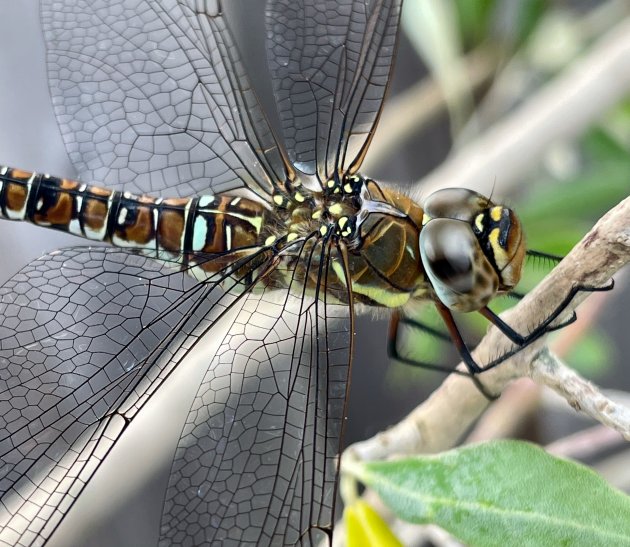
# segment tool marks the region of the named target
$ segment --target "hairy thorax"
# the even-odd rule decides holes
[[[286,192],[273,197],[277,210],[264,221],[262,238],[266,245],[285,237],[284,261],[295,261],[299,266],[298,277],[307,279],[311,289],[326,283],[328,293],[342,295],[347,292],[347,279],[350,283],[354,302],[375,306],[396,307],[404,305],[413,295],[419,296],[426,288],[426,281],[420,260],[419,239],[424,211],[408,197],[394,189],[384,187],[371,180],[356,175],[339,181],[330,180],[323,192],[314,192],[302,187],[288,187]],[[339,254],[326,252],[325,245],[333,242],[344,248],[347,267]],[[320,266],[321,259],[331,257],[325,268]],[[293,252],[290,243],[306,240],[306,244],[295,245]],[[294,274],[288,283],[297,281]]]

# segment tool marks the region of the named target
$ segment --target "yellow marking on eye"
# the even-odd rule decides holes
[[[423,213],[422,224],[422,226],[425,226],[431,219],[431,218],[427,213]]]
[[[333,193],[337,194],[341,192],[340,191],[339,187],[336,187]]]
[[[322,236],[326,236],[326,235],[328,232],[328,227],[324,225],[325,226],[321,226],[319,231]]]
[[[492,219],[493,220],[497,222],[500,221],[503,208],[500,206],[495,206],[497,207],[493,207],[490,211],[490,215]]]
[[[483,231],[484,223],[484,214],[482,213],[475,218],[475,225],[478,231],[481,232]]]
[[[277,238],[275,236],[271,235],[265,241],[264,243],[267,247],[275,242]]]
[[[352,193],[352,185],[348,183],[343,187],[343,188],[345,192],[349,194]]]
[[[286,242],[291,242],[297,239],[299,234],[292,232],[288,234]]]
[[[333,188],[335,185],[335,181],[332,179],[330,179],[327,183],[327,187],[329,188]]]
[[[312,219],[317,219],[321,218],[322,214],[322,213],[321,209],[317,209],[312,215]]]
[[[283,201],[283,197],[280,195],[274,195],[273,198],[274,203],[279,206],[282,205]]]
[[[343,230],[345,226],[346,226],[348,222],[348,218],[346,217],[342,217],[338,220],[338,224],[339,228]]]
[[[343,211],[342,205],[337,203],[329,207],[329,212],[333,215],[340,215]]]
[[[490,242],[493,253],[494,258],[496,263],[500,270],[507,265],[508,261],[508,257],[505,251],[498,241],[500,232],[499,228],[494,228],[490,233],[488,237]]]
[[[296,192],[294,196],[296,201],[300,203],[304,202],[305,201],[305,197],[299,192]]]

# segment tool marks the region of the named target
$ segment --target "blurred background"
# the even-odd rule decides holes
[[[395,182],[419,197],[446,185],[472,187],[516,208],[524,224],[530,249],[565,255],[606,211],[630,194],[630,4],[625,0],[405,0],[398,56],[382,119],[361,172],[378,180]],[[70,177],[75,173],[66,155],[49,101],[37,1],[0,0],[3,43],[0,52],[0,163]],[[496,403],[474,438],[522,436],[544,444],[556,442],[560,452],[588,461],[617,486],[630,490],[630,458],[617,438],[592,428],[582,437],[567,437],[576,431],[593,426],[547,392],[525,380],[517,384]],[[386,350],[387,318],[383,315],[358,317],[349,415],[346,430],[346,444],[369,437],[401,419],[439,384],[445,375],[388,361]],[[630,386],[629,362],[630,291],[624,275],[619,276],[614,292],[591,296],[578,312],[580,322],[554,335],[555,350],[572,366],[604,388],[614,388],[622,400]],[[0,244],[0,278],[5,281],[29,261],[54,248],[77,243],[76,239],[25,225],[2,222]],[[272,104],[265,68],[261,19],[263,1],[256,8],[242,0],[229,4],[234,26],[247,67],[268,111]],[[149,500],[159,498],[159,481],[127,493],[132,500],[122,507],[114,494],[96,494],[97,511],[110,516],[94,530],[108,530],[107,542],[92,535],[89,544],[125,544],[114,527],[125,518],[138,529]],[[457,356],[444,353],[434,340],[408,333],[403,337],[408,354],[454,365]],[[474,344],[487,328],[482,320],[460,318],[468,339]],[[539,261],[529,265],[524,287],[531,286],[553,266]],[[149,458],[123,455],[114,468],[129,473],[133,463],[151,467]],[[86,544],[85,535],[59,544]],[[580,439],[596,439],[586,451]],[[104,498],[113,505],[104,511]]]

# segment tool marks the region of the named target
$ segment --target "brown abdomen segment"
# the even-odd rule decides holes
[[[0,218],[26,221],[42,226],[70,233],[90,240],[109,242],[116,246],[138,249],[146,254],[159,254],[165,250],[174,256],[181,255],[181,261],[186,262],[198,255],[222,254],[258,245],[265,212],[263,204],[244,198],[224,195],[189,198],[157,198],[145,195],[139,196],[80,183],[75,181],[0,166]]]

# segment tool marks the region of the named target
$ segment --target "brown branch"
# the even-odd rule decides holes
[[[586,414],[594,419],[618,432],[626,439],[630,441],[630,409],[611,400],[592,384],[581,377],[574,371],[565,365],[554,355],[545,349],[538,354],[531,365],[531,376],[537,382],[548,386],[563,397],[573,408]]]
[[[480,418],[476,424],[474,429],[466,439],[465,443],[479,442],[491,439],[511,437],[518,434],[518,430],[539,410],[541,401],[541,386],[524,378],[509,385],[500,398]],[[616,291],[594,293],[581,306],[577,321],[563,329],[550,345],[550,349],[561,358],[573,347],[578,339],[596,322],[609,299],[616,298]],[[619,286],[619,279],[625,277],[621,271],[616,277],[617,286]]]

